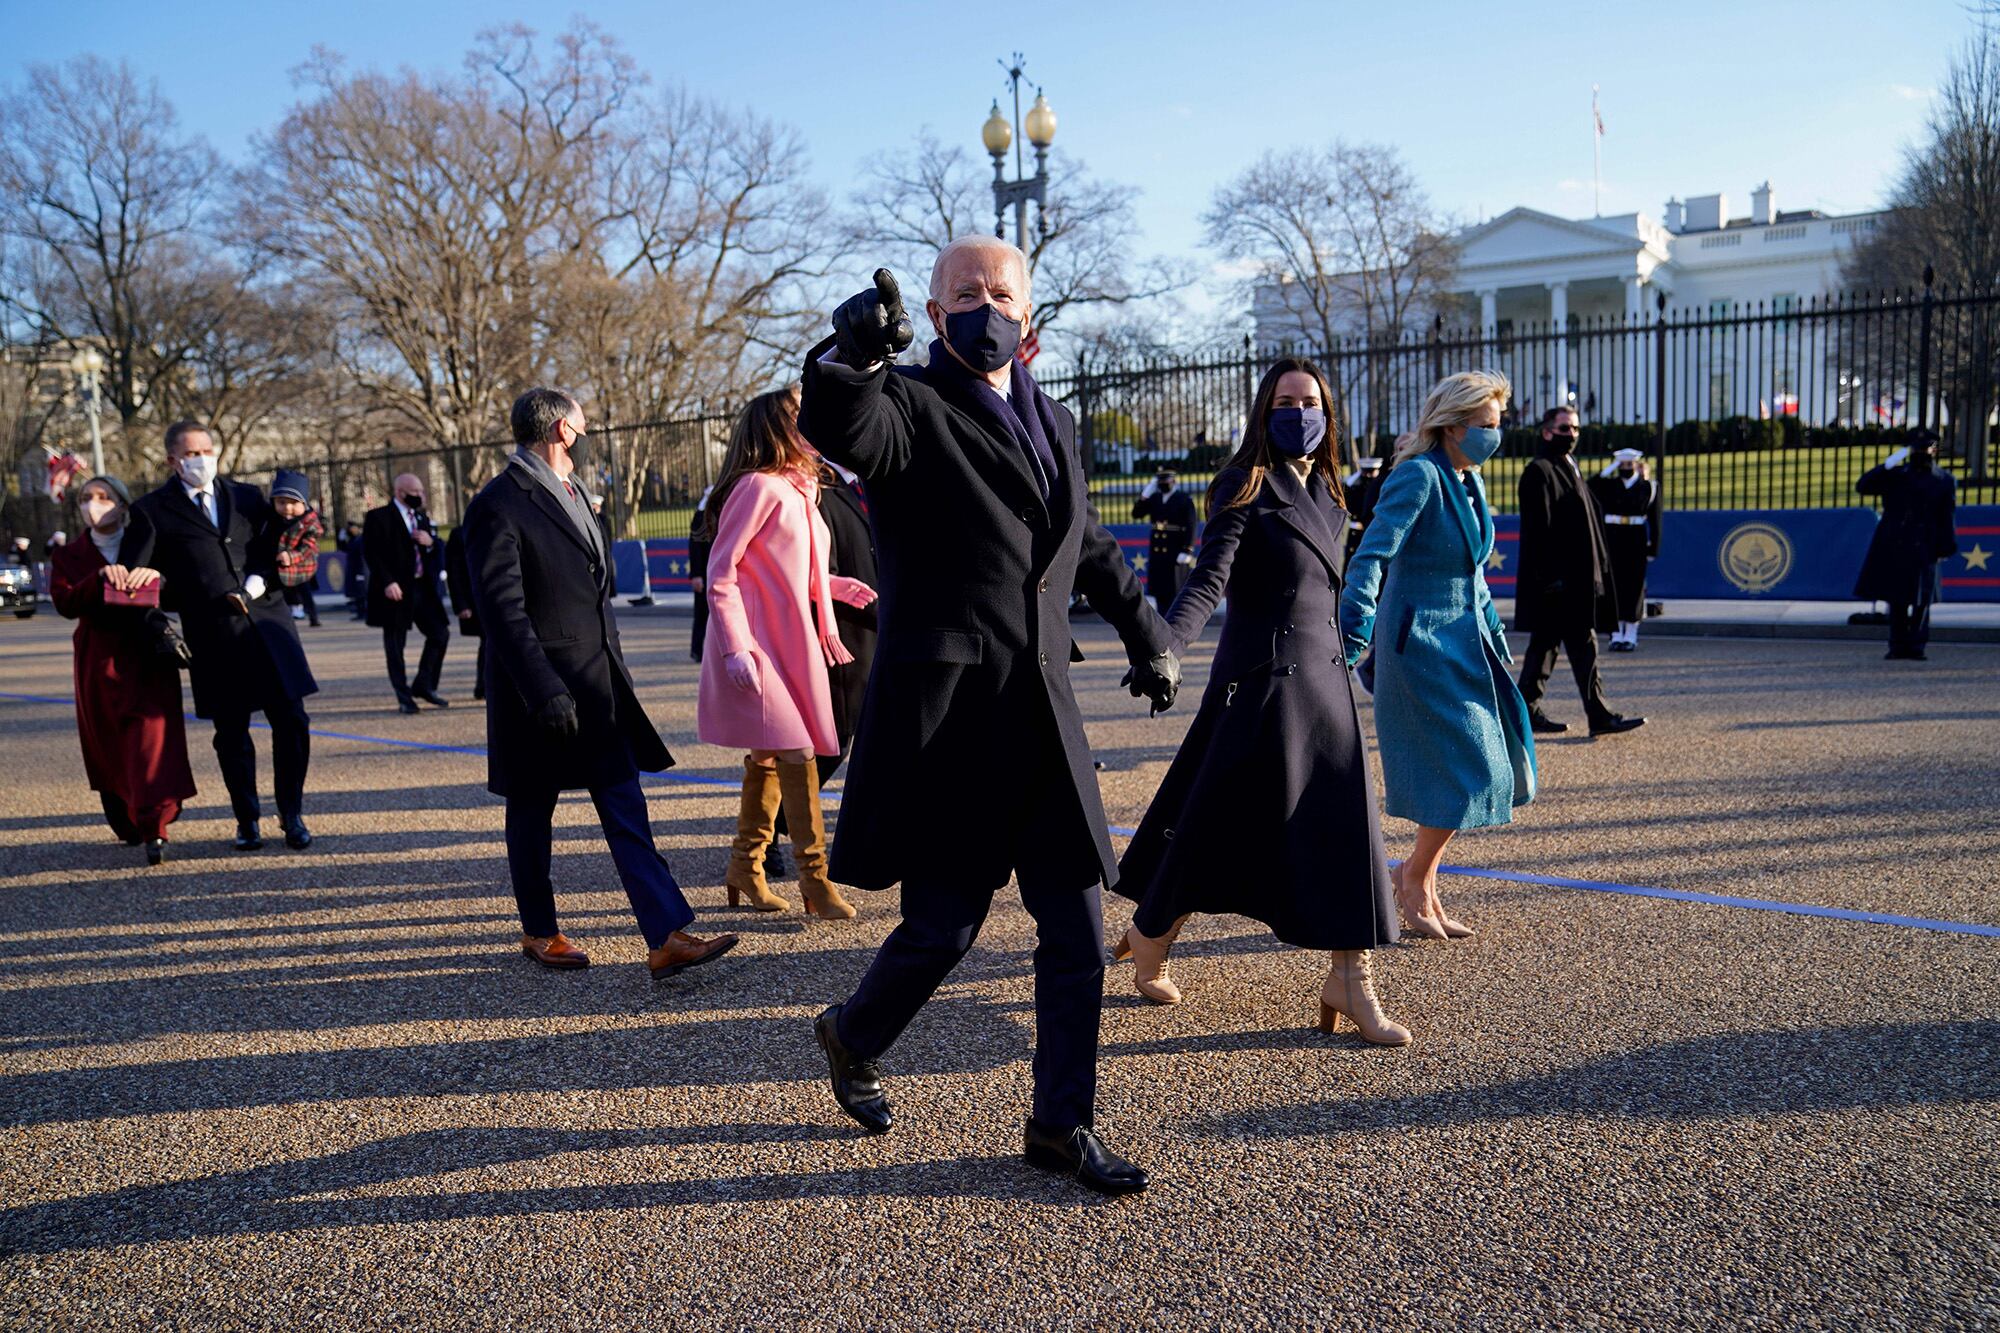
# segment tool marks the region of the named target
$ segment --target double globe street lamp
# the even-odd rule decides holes
[[[1015,214],[1015,242],[1024,252],[1030,249],[1027,237],[1027,204],[1036,203],[1038,236],[1046,236],[1047,153],[1056,132],[1058,118],[1038,86],[1023,127],[1020,100],[1024,58],[1016,52],[1010,65],[1003,61],[1012,89],[1014,119],[1011,125],[995,100],[981,132],[982,143],[993,159],[995,174],[993,184],[996,209],[996,236],[1005,239],[1005,215],[1011,205]],[[1021,128],[1035,152],[1036,172],[1032,177],[1026,176],[1019,145]],[[1010,147],[1014,148],[1016,179],[1006,179],[1005,156]]]
[[[69,368],[79,381],[84,394],[91,435],[93,475],[102,476],[105,472],[100,423],[100,376],[106,365],[105,357],[97,348],[86,345],[79,348],[69,361]]]

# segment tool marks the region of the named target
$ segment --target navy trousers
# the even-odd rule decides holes
[[[302,816],[303,792],[310,759],[309,717],[299,699],[268,703],[262,710],[271,732],[275,803],[282,824],[289,827],[297,823]],[[216,712],[212,744],[230,797],[233,813],[238,823],[253,823],[261,818],[261,803],[257,792],[256,754],[250,731],[252,706]]]
[[[655,849],[645,797],[637,776],[632,776],[610,785],[589,790],[622,883],[649,948],[659,948],[670,934],[691,924],[695,916],[666,863]],[[525,934],[544,937],[558,933],[551,872],[552,815],[560,792],[511,793],[506,800],[505,833],[510,875]]]

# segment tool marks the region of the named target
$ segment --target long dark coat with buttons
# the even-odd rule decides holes
[[[1122,861],[1117,891],[1137,900],[1163,894],[1173,913],[1231,913],[1262,920],[1286,943],[1313,949],[1366,949],[1397,940],[1398,929],[1374,789],[1337,617],[1342,582],[1336,567],[1347,517],[1318,476],[1302,484],[1288,465],[1271,470],[1251,502],[1211,512],[1198,560],[1167,618],[1176,646],[1195,640],[1227,588],[1229,608],[1200,710]],[[1231,468],[1216,478],[1215,493],[1226,498],[1238,493],[1246,474]]]
[[[1871,539],[1855,588],[1856,597],[1905,605],[1929,605],[1937,599],[1937,560],[1956,554],[1955,511],[1955,484],[1950,475],[1933,467],[1877,466],[1857,481],[1857,490],[1861,495],[1883,497],[1881,520]]]
[[[149,520],[155,538],[143,561],[161,573],[161,609],[177,612],[192,658],[189,675],[197,716],[204,718],[286,705],[318,691],[276,574],[276,520],[268,502],[256,487],[218,478],[213,486],[219,517],[212,524],[177,479],[171,479],[134,501],[133,508]],[[263,577],[262,596],[246,600],[247,614],[232,601],[252,574]]]
[[[485,639],[489,790],[498,795],[601,787],[635,775],[635,770],[662,772],[675,762],[640,704],[623,657],[611,602],[611,575],[592,545],[554,497],[521,466],[509,464],[483,488],[467,508],[464,525],[473,600]],[[544,730],[537,717],[546,703],[566,692],[575,700],[581,729],[573,740],[561,742]]]
[[[1560,633],[1580,626],[1611,633],[1619,624],[1615,580],[1598,507],[1578,468],[1560,452],[1546,447],[1524,467],[1519,482],[1519,532],[1514,629],[1526,633]]]
[[[1167,630],[1090,503],[1070,412],[1033,390],[1050,423],[1058,475],[1046,500],[1021,447],[955,376],[933,367],[895,367],[853,384],[820,365],[831,338],[809,352],[804,368],[800,430],[821,453],[859,474],[865,487],[879,564],[878,653],[866,694],[830,861],[834,879],[865,889],[959,886],[976,892],[1000,887],[1028,849],[1039,871],[1073,877],[1079,890],[1117,874],[1082,716],[1069,679],[1071,595],[1082,590],[1135,656],[1165,651]],[[1053,812],[1029,829],[1013,813],[1030,807]]]

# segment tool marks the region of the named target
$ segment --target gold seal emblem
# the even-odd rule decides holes
[[[1770,591],[1788,575],[1794,563],[1794,548],[1784,532],[1769,522],[1755,521],[1742,524],[1728,532],[1719,545],[1718,562],[1721,572],[1733,585],[1747,593],[1758,594]]]

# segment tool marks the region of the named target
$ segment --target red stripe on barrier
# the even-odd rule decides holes
[[[1988,535],[2000,536],[2000,526],[1957,526],[1954,531],[1960,535],[1973,535],[1977,536]]]
[[[1947,587],[1991,587],[2000,588],[2000,577],[1983,578],[1947,577],[1942,580],[1943,585]]]

